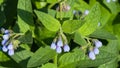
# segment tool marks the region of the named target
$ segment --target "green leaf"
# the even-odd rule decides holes
[[[74,38],[74,42],[82,46],[86,45],[87,43],[83,37],[77,32],[76,31]]]
[[[18,18],[18,22],[17,23],[20,29],[20,32],[24,32],[24,33],[29,30],[33,32],[34,31],[34,23],[33,19],[32,10],[31,0],[20,0],[18,1],[18,5],[17,9],[18,15],[17,14]],[[34,34],[35,33],[33,33],[33,34]]]
[[[91,8],[89,6],[85,1],[81,0],[76,0],[74,6],[74,8],[83,12],[86,10],[89,10]]]
[[[11,57],[14,61],[18,63],[22,68],[26,68],[27,67],[27,63],[29,59],[33,54],[33,53],[27,50],[22,50],[18,52],[17,52],[12,56]]]
[[[0,6],[4,1],[5,0],[0,0]]]
[[[103,3],[110,9],[113,14],[115,14],[119,12],[120,12],[120,5],[117,1],[117,0],[116,1],[116,2],[111,1],[109,4],[106,0],[103,0]]]
[[[57,0],[46,0],[48,4],[49,3],[55,3],[59,1]]]
[[[78,61],[84,59],[85,57],[84,52],[79,49],[76,49],[75,51],[71,53],[67,53],[61,56],[59,60],[59,66],[60,64],[59,68],[75,68]]]
[[[34,10],[34,11],[36,14],[38,18],[47,29],[51,31],[57,31],[60,27],[61,26],[59,21],[51,16],[45,13],[40,11]]]
[[[86,56],[84,55],[85,53],[79,49],[74,52],[70,53],[67,53],[60,57],[59,61],[60,67],[61,68],[76,68],[91,67],[95,67],[105,63],[109,62],[113,59],[115,59],[118,55],[119,54],[118,51],[119,53],[117,46],[116,48],[117,44],[117,41],[110,41],[110,43],[106,46],[108,47],[103,46],[102,48],[98,48],[100,49],[100,52],[97,56],[96,54],[96,59],[94,60],[90,60],[92,59],[88,58],[87,54]],[[114,52],[111,52],[112,51]]]
[[[21,43],[32,44],[33,42],[32,33],[29,31],[28,31],[23,35],[18,38],[18,39]]]
[[[100,6],[101,13],[100,24],[100,28],[101,28],[107,23],[110,18],[111,15],[109,11],[101,5]]]
[[[80,20],[67,20],[63,22],[62,28],[64,32],[69,33],[70,33],[70,34],[75,32],[76,31],[82,26],[82,21]]]
[[[54,58],[54,57],[56,54],[57,53],[53,50],[49,48],[51,47],[46,47],[44,48],[42,47],[38,49],[35,53],[30,59],[28,62],[27,67],[36,67],[42,65],[42,64],[47,62],[53,58]]]
[[[89,35],[89,37],[93,37],[103,39],[110,39],[114,40],[117,39],[114,35],[103,29],[97,29],[96,31]]]
[[[78,30],[80,34],[84,36],[88,35],[92,33],[98,28],[98,24],[100,20],[101,12],[100,13],[99,3],[96,3],[92,8],[89,13],[85,19],[85,24]]]
[[[114,59],[107,63],[101,65],[97,68],[117,68],[118,66],[117,58]]]
[[[41,68],[57,68],[57,65],[50,63],[48,63],[44,65],[43,64]]]

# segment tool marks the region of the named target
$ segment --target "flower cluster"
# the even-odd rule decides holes
[[[112,1],[110,0],[106,0],[107,3],[110,3]],[[114,2],[116,2],[116,0],[111,0]]]
[[[95,60],[96,58],[95,54],[96,55],[99,54],[99,49],[102,45],[102,42],[96,39],[93,41],[95,45],[95,47],[90,50],[89,55],[88,55],[91,60]]]
[[[11,31],[10,30],[6,30],[3,28],[1,28],[1,32],[3,33],[3,37],[2,35],[3,39],[1,42],[2,46],[2,49],[4,52],[8,52],[8,55],[11,55],[9,56],[14,55],[14,49],[13,44],[10,40],[9,42],[11,35]]]
[[[51,49],[57,50],[56,51],[57,53],[61,53],[62,51],[62,47],[64,51],[65,52],[69,52],[70,50],[70,48],[68,44],[63,42],[61,35],[59,38],[54,40],[51,45]]]

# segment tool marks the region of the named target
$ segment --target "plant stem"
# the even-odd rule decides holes
[[[58,54],[56,54],[54,58],[54,64],[57,65],[57,58]]]

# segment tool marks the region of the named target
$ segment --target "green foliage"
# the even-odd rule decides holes
[[[0,31],[0,39],[1,43],[0,50],[0,68],[119,68],[120,66],[119,61],[120,63],[120,53],[119,55],[120,47],[120,1],[118,0],[106,0],[0,0],[0,28],[4,28],[10,30],[10,33],[2,33],[2,31]],[[96,47],[95,40],[97,40],[101,42],[103,47],[99,47],[99,54],[95,55],[95,59],[93,61],[89,56],[89,52],[95,49]],[[60,54],[57,54],[58,42],[60,38],[63,43],[63,46],[59,47],[62,49]],[[9,37],[5,43],[5,45],[1,44],[3,43],[4,35],[7,35],[10,34]],[[67,44],[69,48],[70,46],[70,51],[68,52],[64,52],[65,48],[65,44]],[[8,49],[8,44],[12,41],[13,45],[13,49]],[[54,41],[56,45],[55,49],[52,49],[51,43],[54,43]],[[10,50],[14,50],[14,55],[9,55]],[[2,47],[6,46],[8,50],[6,53]],[[88,13],[85,13],[87,9]]]

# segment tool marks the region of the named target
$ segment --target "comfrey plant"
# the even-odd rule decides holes
[[[102,45],[102,42],[96,39],[94,39],[93,42],[95,46],[93,47],[95,48],[90,48],[89,54],[88,55],[91,60],[95,60],[96,58],[95,54],[96,55],[99,54],[99,49]]]
[[[15,39],[16,36],[13,31],[9,30],[5,30],[4,28],[1,28],[1,33],[3,34],[2,37],[2,42],[1,40],[2,48],[3,52],[7,52],[8,54],[8,55],[12,56],[10,55],[14,55],[14,50],[17,46],[18,48],[18,45],[20,42],[16,40]],[[15,43],[16,42],[18,43]]]

